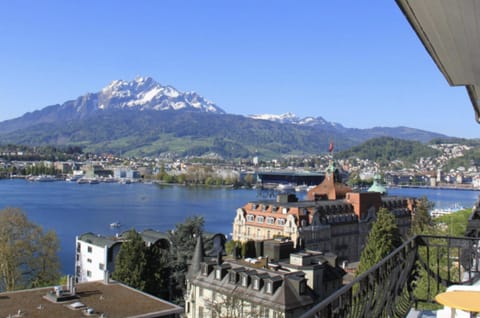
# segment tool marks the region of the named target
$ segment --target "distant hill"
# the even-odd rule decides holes
[[[82,146],[85,151],[98,152],[108,152],[125,155],[171,156],[214,156],[226,158],[239,158],[257,155],[269,158],[295,154],[302,155],[323,153],[327,151],[329,142],[333,140],[337,150],[347,149],[375,137],[386,136],[423,142],[438,138],[447,138],[443,135],[406,127],[361,129],[347,128],[337,123],[331,123],[321,117],[300,118],[290,113],[282,115],[256,115],[246,116],[227,114],[218,106],[194,92],[181,92],[170,86],[162,86],[152,79],[139,77],[133,81],[114,81],[97,93],[90,93],[59,105],[52,105],[11,120],[0,122],[0,143],[21,144],[33,146],[44,145],[63,145]]]
[[[390,163],[395,160],[400,160],[412,163],[417,161],[421,158],[434,157],[438,156],[440,152],[417,141],[396,139],[391,137],[380,137],[368,140],[362,144],[341,152],[336,155],[342,158],[354,158],[367,159],[371,161],[386,164]]]

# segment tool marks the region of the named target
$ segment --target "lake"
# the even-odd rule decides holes
[[[256,190],[173,186],[141,183],[131,184],[102,183],[93,185],[62,182],[30,182],[23,180],[0,180],[0,209],[7,207],[17,207],[22,209],[31,221],[41,225],[45,230],[55,230],[61,242],[60,258],[64,274],[74,274],[75,236],[88,232],[110,236],[134,228],[139,231],[149,228],[161,231],[173,229],[177,223],[181,223],[186,217],[201,215],[205,220],[205,230],[209,232],[219,232],[227,235],[232,232],[232,223],[238,209],[249,201],[259,199]],[[457,203],[469,209],[474,204],[480,192],[476,191],[444,190],[403,188],[389,189],[389,194],[413,197],[425,196],[439,207],[450,207]],[[119,221],[123,227],[110,229],[110,223]]]

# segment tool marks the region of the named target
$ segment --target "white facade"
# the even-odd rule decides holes
[[[110,273],[114,271],[114,260],[120,248],[121,241],[116,241],[92,234],[93,233],[87,233],[76,237],[76,261],[75,261],[77,282],[85,282],[103,280],[105,276],[106,271],[110,272]]]

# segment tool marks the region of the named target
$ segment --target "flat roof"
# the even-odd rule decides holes
[[[91,244],[96,246],[103,247],[107,246],[109,248],[113,246],[113,245],[117,243],[121,243],[122,241],[118,239],[110,238],[100,235],[89,232],[78,236],[78,240]]]
[[[33,289],[0,293],[0,317],[16,316],[20,311],[24,317],[85,317],[84,311],[85,307],[75,310],[70,308],[68,305],[78,302],[83,304],[88,308],[93,308],[95,313],[92,317],[98,317],[103,314],[106,317],[160,317],[172,314],[180,314],[184,312],[183,308],[156,297],[147,294],[119,283],[114,282],[107,285],[101,281],[76,284],[76,290],[77,298],[69,301],[55,303],[44,298],[48,291],[52,291],[53,287]]]
[[[465,86],[473,106],[476,121],[480,123],[480,3],[476,0],[395,0],[399,6],[429,54],[450,85],[455,86]]]

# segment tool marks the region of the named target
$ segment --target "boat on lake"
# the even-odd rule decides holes
[[[117,228],[121,227],[121,223],[117,221],[115,222],[110,223],[110,228]]]
[[[441,217],[439,216],[448,215],[465,209],[463,206],[457,203],[456,202],[453,206],[445,208],[436,208],[430,211],[430,214],[432,218]]]
[[[30,181],[41,182],[49,182],[58,181],[59,179],[54,176],[50,175],[39,175],[41,176],[36,176],[29,179]]]
[[[282,184],[277,184],[279,185],[275,188],[279,191],[282,192],[288,192],[295,191],[295,185],[291,183],[280,183]]]

